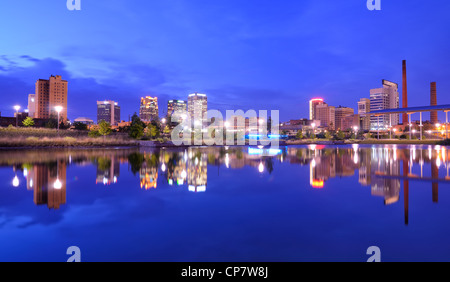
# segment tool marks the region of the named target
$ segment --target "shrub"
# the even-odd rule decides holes
[[[76,142],[76,139],[72,137],[64,137],[64,139],[63,137],[64,141],[69,142]]]
[[[89,137],[93,138],[97,138],[101,136],[101,135],[98,130],[91,130],[88,134]]]

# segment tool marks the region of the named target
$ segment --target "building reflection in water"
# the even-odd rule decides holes
[[[139,177],[141,189],[152,190],[158,188],[158,182],[163,187],[178,187],[194,192],[206,192],[208,183],[208,173],[216,173],[220,177],[221,169],[229,170],[250,167],[259,175],[272,174],[278,164],[309,166],[309,186],[316,189],[326,189],[327,183],[330,179],[356,176],[360,185],[370,187],[371,195],[382,198],[385,205],[399,203],[403,183],[403,200],[406,225],[409,221],[409,200],[410,182],[422,180],[430,183],[432,202],[439,203],[439,183],[450,183],[448,160],[448,152],[445,147],[435,146],[353,146],[330,147],[318,145],[297,147],[293,146],[280,149],[269,149],[257,147],[210,147],[166,149],[142,151],[130,150],[103,151],[99,150],[86,152],[79,150],[77,154],[69,152],[51,154],[39,153],[27,155],[30,160],[27,164],[22,164],[23,154],[13,152],[0,155],[0,165],[13,165],[14,171],[11,182],[13,187],[20,187],[20,176],[19,171],[23,171],[27,189],[34,191],[34,201],[37,206],[45,204],[51,209],[57,209],[66,202],[66,166],[71,165],[87,165],[94,164],[96,168],[96,183],[107,185],[116,183],[120,175],[120,164],[126,163],[133,174]],[[442,168],[446,169],[444,178]]]
[[[120,163],[117,157],[113,155],[109,156],[105,156],[99,157],[95,160],[97,167],[96,180],[96,184],[110,185],[111,184],[117,183],[118,179],[120,175]]]
[[[37,205],[46,205],[50,209],[59,209],[61,205],[66,204],[66,162],[63,160],[58,160],[55,162],[40,164],[35,164],[24,168],[24,176],[26,177],[27,185],[27,190],[34,190],[34,203]]]

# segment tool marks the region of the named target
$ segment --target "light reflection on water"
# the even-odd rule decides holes
[[[121,199],[139,205],[145,205],[141,198],[131,196],[131,189],[137,188],[156,197],[164,197],[165,202],[179,200],[177,194],[164,195],[157,192],[169,189],[188,194],[183,197],[199,197],[195,193],[208,195],[211,187],[214,198],[204,198],[211,210],[211,217],[223,214],[214,208],[221,205],[223,201],[237,201],[231,203],[242,209],[244,214],[252,214],[251,209],[270,210],[263,201],[248,206],[238,202],[240,193],[245,194],[248,200],[253,201],[261,196],[259,190],[251,190],[250,195],[244,190],[235,191],[230,189],[241,185],[260,187],[263,192],[266,187],[278,189],[272,197],[280,202],[278,210],[291,208],[300,214],[285,215],[279,223],[284,231],[299,237],[297,229],[290,230],[292,223],[308,214],[316,211],[308,204],[329,193],[340,199],[339,203],[331,202],[327,209],[334,212],[357,202],[367,202],[371,196],[382,200],[384,206],[395,206],[401,213],[403,226],[410,226],[410,193],[414,193],[414,187],[431,188],[430,199],[435,204],[439,202],[440,186],[446,187],[450,182],[448,162],[449,156],[446,146],[362,146],[356,145],[333,147],[319,145],[283,147],[279,150],[251,147],[209,147],[178,149],[144,150],[130,149],[98,150],[0,151],[1,178],[7,179],[0,188],[0,195],[7,199],[10,194],[23,189],[30,192],[21,201],[33,202],[35,206],[47,206],[47,212],[65,212],[78,205],[79,196],[75,193],[81,184],[90,188],[103,186],[113,190],[115,186],[128,189],[117,192]],[[272,247],[267,248],[267,253],[263,256],[221,253],[217,251],[215,259],[236,260],[319,260],[314,257],[294,256],[287,251],[282,252],[274,251]],[[190,256],[185,254],[179,256],[175,254],[165,260],[207,260],[212,258],[207,255]],[[11,205],[4,200],[0,206],[0,219],[12,209],[21,209],[20,205]],[[128,257],[119,253],[115,260],[158,260],[158,257]],[[358,196],[344,189],[370,189],[370,195]],[[95,189],[89,197],[89,190],[83,196],[100,201],[104,194]],[[325,219],[320,216],[309,228],[320,230]],[[297,205],[280,203],[292,201],[292,188],[298,193]],[[134,232],[144,232],[148,229],[136,224]],[[8,220],[0,221],[0,230],[8,227]],[[320,259],[337,259],[335,255],[329,256],[324,252]],[[367,217],[377,216],[378,209],[368,212]],[[205,231],[201,228],[197,231],[188,230],[199,236]],[[332,191],[341,187],[343,191],[339,196]],[[100,256],[91,256],[92,261],[105,259]],[[230,215],[229,220],[240,221]],[[36,260],[46,260],[51,258],[41,257]],[[346,232],[356,231],[356,226]],[[28,206],[27,213],[34,213]],[[185,201],[198,201],[193,198]],[[442,217],[450,215],[443,212]],[[161,221],[167,215],[161,215]],[[310,194],[315,191],[323,193]],[[420,195],[427,194],[421,190]],[[302,250],[303,244],[297,247]],[[140,246],[144,249],[151,246]],[[243,247],[236,244],[237,249]],[[8,260],[7,256],[0,259]],[[445,197],[444,202],[449,202]]]

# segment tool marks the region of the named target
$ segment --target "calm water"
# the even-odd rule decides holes
[[[450,260],[450,183],[448,161],[450,156],[445,147],[425,146],[298,146],[269,151],[251,147],[205,148],[145,151],[134,149],[86,150],[0,151],[0,261],[67,261],[66,249],[70,246],[79,246],[82,261],[363,261],[367,260],[366,250],[370,246],[380,246],[382,261]]]

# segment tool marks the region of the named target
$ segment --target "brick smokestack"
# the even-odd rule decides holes
[[[430,105],[433,106],[437,105],[437,97],[436,82],[431,82],[430,87]],[[438,122],[438,118],[437,111],[431,111],[430,114],[430,120],[432,124],[437,124]]]
[[[402,65],[403,71],[403,75],[402,94],[402,106],[403,108],[407,108],[408,107],[407,96],[407,81],[406,64],[406,60],[403,60]],[[408,117],[407,113],[404,113],[402,116],[402,121],[404,125],[408,123]]]

